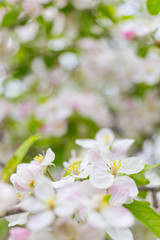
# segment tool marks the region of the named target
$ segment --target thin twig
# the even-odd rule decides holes
[[[138,189],[141,191],[149,191],[154,192],[152,191],[156,192],[159,192],[160,191],[160,187],[150,187],[142,186],[138,186]]]
[[[153,206],[156,208],[160,207],[159,206],[157,198],[157,192],[160,192],[160,187],[150,187],[142,186],[138,186],[138,189],[141,191],[150,191],[152,194],[153,202]]]
[[[2,218],[12,215],[21,214],[19,213],[24,213],[25,211],[20,208],[12,208],[10,209],[6,212],[4,213],[6,214],[0,215],[0,218]]]

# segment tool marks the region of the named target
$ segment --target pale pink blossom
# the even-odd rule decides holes
[[[31,163],[27,164],[28,163],[22,163],[17,166],[17,172],[11,175],[10,181],[11,181],[17,191],[21,193],[26,192],[33,192],[34,187],[35,185],[35,181],[38,176],[42,175],[42,172],[41,167],[35,164]]]
[[[29,240],[30,233],[27,229],[19,227],[15,227],[11,229],[10,230],[10,235],[8,239],[9,240]]]
[[[143,159],[136,157],[132,157],[126,158],[124,157],[120,158],[116,156],[109,153],[105,158],[102,158],[99,153],[94,150],[91,150],[88,155],[90,163],[93,165],[93,170],[91,174],[90,175],[90,181],[92,185],[98,188],[106,188],[110,187],[113,183],[114,177],[118,175],[119,174],[124,173],[128,175],[137,173],[141,171],[144,167],[144,164]]]

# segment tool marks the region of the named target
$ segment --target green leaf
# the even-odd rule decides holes
[[[157,167],[160,166],[160,162],[159,164],[151,165],[145,164],[145,166],[143,170],[141,171],[142,173],[147,171],[152,170],[152,169]]]
[[[148,191],[141,190],[143,191],[140,190],[138,194],[138,198],[139,197],[143,199],[145,199],[148,193]]]
[[[115,7],[110,5],[106,5],[102,4],[101,6],[100,4],[98,9],[100,13],[101,12],[104,16],[108,18],[109,18],[114,24],[117,20],[115,16]]]
[[[7,239],[8,231],[8,222],[3,218],[1,218],[0,221],[0,239],[2,240],[6,240]]]
[[[25,141],[16,151],[13,156],[6,165],[2,173],[2,180],[5,182],[7,182],[10,177],[11,174],[15,171],[18,164],[21,163],[21,162],[31,146],[39,137],[39,135],[35,135],[37,136],[32,136],[30,137],[26,140]]]
[[[160,11],[160,0],[147,0],[147,8],[150,14],[153,15],[157,15]]]
[[[125,207],[132,212],[133,215],[147,227],[159,238],[160,238],[160,215],[154,210],[149,206],[151,204],[148,202],[144,202],[135,200],[130,204],[124,204]]]
[[[16,12],[12,11],[11,11],[7,13],[6,13],[3,18],[1,24],[2,27],[9,27],[13,25],[17,20],[18,18],[18,14]]]
[[[130,175],[131,178],[135,181],[137,185],[144,185],[149,184],[149,180],[146,178],[145,177],[143,173],[141,172],[139,173]]]

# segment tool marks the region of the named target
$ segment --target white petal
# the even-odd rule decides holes
[[[83,148],[87,149],[91,149],[96,145],[96,141],[91,139],[77,139],[76,142],[76,144],[82,147]]]
[[[28,197],[30,198],[27,198],[19,204],[19,207],[26,211],[33,213],[34,213],[41,211],[46,209],[44,208],[46,208],[44,204],[37,199],[33,197]]]
[[[78,175],[76,176],[75,174],[75,177],[82,178],[86,178],[90,175],[93,170],[93,166],[91,165],[87,165],[89,166],[86,166],[84,170]]]
[[[113,143],[112,150],[115,154],[122,154],[126,153],[126,152],[129,148],[134,142],[134,140],[132,139],[119,139],[121,140],[117,140]]]
[[[47,177],[43,176],[41,176],[36,179],[36,181],[34,191],[35,196],[42,201],[46,201],[47,199],[52,198],[54,194],[54,190],[52,186],[52,181],[50,181]]]
[[[45,211],[47,212],[43,212],[35,215],[30,216],[29,220],[28,221],[27,227],[32,230],[36,231],[41,230],[47,227],[54,221],[55,217],[54,213],[50,211]]]
[[[56,189],[59,188],[60,188],[64,186],[74,182],[75,178],[74,176],[66,176],[67,177],[63,177],[61,180],[53,182],[52,183],[52,187]]]
[[[132,214],[125,208],[121,206],[120,207],[116,207],[112,206],[114,207],[107,207],[107,208],[103,210],[102,215],[103,213],[103,217],[106,227],[109,226],[107,227],[123,228],[127,228],[132,226],[134,222],[134,218]]]
[[[47,151],[43,161],[41,164],[41,166],[48,166],[49,165],[54,161],[55,157],[55,153],[49,148]]]
[[[91,211],[87,217],[87,220],[90,225],[99,229],[105,229],[105,225],[103,219],[103,218],[100,213],[99,213],[95,211]]]
[[[110,187],[113,183],[114,179],[114,176],[106,171],[105,169],[96,169],[91,173],[90,178],[90,182],[94,187],[102,189],[106,189]]]
[[[130,230],[128,229],[119,229],[111,228],[107,228],[107,231],[106,231],[113,240],[133,240],[133,236]]]
[[[11,227],[17,225],[23,225],[27,223],[27,219],[29,214],[28,212],[26,213],[22,213],[9,216],[6,217],[6,219],[9,223],[8,226]]]
[[[121,167],[118,172],[121,173],[132,174],[140,172],[144,167],[144,163],[143,159],[136,157],[132,157],[128,158],[122,159],[122,162],[124,162],[124,166]]]

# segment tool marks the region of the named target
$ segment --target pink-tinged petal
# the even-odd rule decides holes
[[[45,204],[44,204],[37,199],[33,197],[28,197],[30,198],[27,198],[24,200],[19,204],[20,208],[21,208],[26,211],[29,212],[34,213],[45,210],[46,209]]]
[[[107,189],[108,188],[112,185],[114,180],[114,176],[110,173],[108,172],[104,169],[95,169],[90,176],[90,181],[91,185],[92,185],[97,188],[103,189]]]
[[[105,234],[104,230],[98,229],[96,228],[98,227],[95,228],[87,224],[85,224],[80,232],[80,236],[79,240],[98,240],[103,239],[103,238]]]
[[[76,142],[77,145],[81,146],[81,147],[86,149],[90,149],[94,148],[95,144],[96,146],[96,141],[91,139],[77,139]]]
[[[99,143],[103,145],[110,146],[112,143],[114,139],[114,135],[112,131],[113,130],[111,130],[107,128],[102,128],[104,129],[99,130],[95,137],[95,138]]]
[[[134,142],[134,140],[132,139],[119,139],[121,140],[117,140],[113,143],[112,150],[115,154],[125,154],[129,148]]]
[[[30,235],[30,233],[27,229],[18,227],[13,227],[15,228],[10,229],[10,235],[11,239],[16,240],[28,240]]]
[[[122,228],[122,229],[127,228],[132,226],[134,222],[134,218],[133,216],[128,210],[121,206],[120,207],[116,207],[112,206],[114,207],[108,207],[105,209],[104,209],[102,213],[103,217],[106,227]]]
[[[27,226],[28,228],[34,231],[36,231],[44,229],[50,225],[51,224],[52,224],[55,218],[55,216],[53,212],[49,211],[47,211],[34,215],[30,216],[28,221]]]
[[[74,176],[65,176],[67,177],[63,177],[61,180],[53,182],[52,183],[52,187],[56,189],[59,188],[64,187],[64,186],[74,182],[75,178]]]
[[[134,181],[134,180],[127,176],[119,176],[121,177],[116,177],[111,187],[109,188],[108,193],[112,195],[110,201],[110,202],[114,203],[114,205],[118,206],[129,202],[133,200],[133,198],[137,196],[138,192],[137,186],[136,185]]]
[[[47,151],[43,161],[41,164],[41,166],[48,166],[49,165],[54,161],[55,157],[55,153],[49,148]]]
[[[106,231],[113,240],[134,240],[133,237],[132,232],[128,229],[119,229],[111,228],[107,228],[107,231]]]
[[[132,157],[123,159],[122,158],[122,162],[124,162],[124,166],[123,164],[122,166],[119,170],[118,172],[120,173],[133,174],[140,172],[142,169],[143,171],[144,166],[144,162],[142,158],[136,157]]]
[[[23,225],[27,223],[27,221],[29,213],[28,212],[26,213],[22,213],[9,216],[6,217],[6,220],[9,222],[8,226],[11,227],[17,225]]]
[[[99,153],[94,150],[90,150],[88,153],[88,159],[91,164],[92,164],[95,169],[100,168],[102,169],[106,169],[106,172],[108,167],[106,163],[100,155]]]

